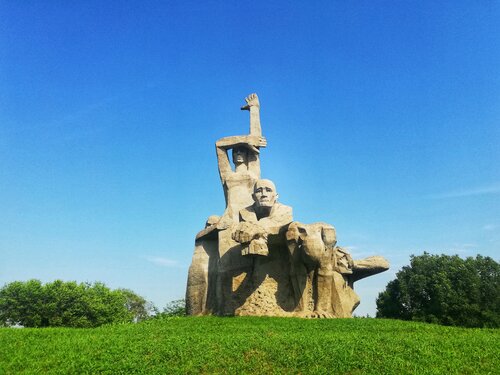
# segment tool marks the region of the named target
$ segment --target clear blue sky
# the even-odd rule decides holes
[[[392,270],[355,284],[363,302],[355,313],[375,315],[375,298],[399,268],[409,263],[409,256],[423,251],[471,256],[478,253],[498,259],[500,239],[500,3],[493,1],[356,1],[294,2],[144,1],[130,2],[0,1],[0,283],[33,278],[105,282],[108,286],[130,288],[160,306],[183,296],[195,237],[209,215],[223,213],[224,200],[217,170],[214,142],[221,137],[248,133],[248,113],[239,110],[245,96],[256,91],[261,99],[261,120],[269,148],[262,150],[262,176],[275,180],[282,202],[293,207],[296,220],[305,222],[326,221],[336,226],[340,245],[349,246],[355,258],[381,254],[391,261]]]

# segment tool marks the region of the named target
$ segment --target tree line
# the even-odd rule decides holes
[[[132,291],[127,289],[120,289],[112,290],[101,282],[89,283],[66,282],[58,280],[44,284],[38,280],[30,280],[25,282],[19,281],[8,283],[0,289],[0,326],[47,327],[69,327],[88,328],[100,326],[104,324],[138,322],[153,317],[183,315],[184,311],[183,300],[175,301],[167,305],[162,313],[154,305]]]
[[[448,325],[471,327],[500,327],[500,264],[491,258],[479,255],[463,259],[456,255],[433,255],[426,253],[419,256],[411,255],[409,266],[404,266],[388,284],[383,292],[377,298],[377,317],[418,321]],[[168,316],[185,316],[185,300],[171,301],[161,312],[154,305],[132,291],[127,289],[112,290],[100,282],[90,283],[65,282],[60,280],[44,284],[37,280],[30,280],[25,282],[17,281],[7,284],[0,289],[0,326],[49,327],[97,327],[103,324],[137,322],[147,319]]]

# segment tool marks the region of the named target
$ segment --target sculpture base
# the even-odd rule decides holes
[[[386,270],[390,266],[383,257],[371,257],[344,264],[340,260],[337,268],[319,268],[312,263],[302,262],[305,253],[294,252],[293,258],[282,231],[268,238],[268,255],[248,254],[244,252],[245,247],[231,239],[231,228],[219,231],[215,230],[197,236],[192,263],[189,270],[186,303],[188,315],[251,316],[268,316],[314,318],[348,318],[359,304],[359,298],[353,288],[354,281]],[[322,226],[313,225],[308,228],[318,229]]]

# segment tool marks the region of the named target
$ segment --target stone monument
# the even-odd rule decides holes
[[[262,134],[260,120],[260,104],[256,93],[246,97],[246,104],[241,109],[250,111],[250,135],[224,137],[216,142],[216,149],[220,178],[225,197],[226,207],[222,216],[211,215],[206,222],[205,228],[196,235],[194,253],[188,276],[186,296],[187,315],[246,315],[291,316],[310,318],[339,318],[350,317],[360,302],[353,285],[355,281],[387,270],[390,264],[382,257],[376,256],[354,261],[346,249],[337,245],[336,231],[332,225],[325,223],[305,224],[293,221],[292,208],[277,202],[278,196],[276,186],[271,180],[261,179],[260,162],[260,149],[268,145]],[[230,149],[234,168],[230,162],[228,154]]]

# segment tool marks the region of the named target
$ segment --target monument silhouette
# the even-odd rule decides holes
[[[241,109],[250,111],[250,133],[246,135],[225,137],[216,142],[217,160],[226,206],[222,216],[211,215],[206,222],[205,228],[196,235],[194,253],[188,275],[186,295],[186,306],[188,315],[216,315],[295,316],[309,318],[339,318],[350,317],[360,301],[354,290],[354,281],[388,270],[390,265],[382,256],[374,256],[355,261],[346,249],[337,245],[336,231],[332,225],[322,222],[306,224],[293,221],[292,208],[277,202],[278,196],[275,184],[270,179],[261,179],[260,150],[268,145],[262,134],[260,119],[260,104],[257,94],[251,94],[246,99],[246,104]],[[229,149],[232,155],[233,167],[229,159]]]

